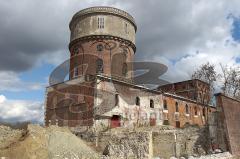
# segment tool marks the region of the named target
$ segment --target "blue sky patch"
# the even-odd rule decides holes
[[[240,42],[240,17],[232,17],[233,21],[233,28],[231,32],[232,34],[233,39],[238,42]]]

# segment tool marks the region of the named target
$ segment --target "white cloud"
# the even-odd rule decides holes
[[[237,17],[240,16],[240,12],[238,8],[240,5],[240,1],[236,0],[231,1],[225,0],[220,1],[216,0],[209,1],[205,0],[200,1],[196,0],[189,1],[187,0],[176,1],[172,0],[167,1],[163,0],[153,0],[147,2],[143,0],[125,0],[121,1],[116,1],[115,6],[125,9],[135,17],[138,26],[137,37],[137,51],[136,56],[138,60],[150,60],[166,64],[169,68],[168,72],[164,75],[164,79],[174,82],[189,79],[193,71],[200,65],[209,61],[210,62],[216,65],[217,71],[220,73],[219,63],[234,65],[238,65],[235,60],[237,56],[240,56],[240,44],[234,41],[231,34],[233,27],[231,18],[228,18],[230,14]]]
[[[40,83],[29,82],[25,82],[21,80],[18,74],[10,71],[0,71],[0,91],[13,91],[15,92],[19,91],[34,90],[39,90],[44,88],[46,84]]]
[[[38,122],[42,123],[43,121],[44,110],[43,103],[37,101],[23,100],[13,100],[7,99],[4,95],[0,95],[0,120],[8,122],[16,122],[29,121]]]
[[[5,96],[1,95],[0,96],[0,104],[4,102],[5,102],[6,98]]]

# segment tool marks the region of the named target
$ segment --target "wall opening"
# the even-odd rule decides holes
[[[120,120],[121,122],[121,116],[119,115],[113,115],[111,118],[111,128],[114,128],[122,126],[121,125]]]

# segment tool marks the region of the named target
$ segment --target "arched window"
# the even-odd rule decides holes
[[[103,51],[103,45],[102,44],[98,44],[97,47],[97,51]]]
[[[185,108],[186,114],[189,114],[189,107],[186,103]]]
[[[205,106],[202,110],[202,113],[205,118]]]
[[[176,112],[179,112],[179,109],[178,102],[175,103]]]
[[[123,63],[122,71],[122,75],[126,77],[127,75],[127,64],[125,63]]]
[[[119,95],[117,94],[115,94],[115,106],[118,106],[119,104]]]
[[[103,60],[99,58],[98,58],[96,62],[96,73],[103,73]]]
[[[164,104],[163,102],[164,110],[168,110],[167,102],[168,101],[164,99]]]
[[[150,101],[150,108],[154,108],[154,102],[151,98]]]
[[[194,114],[197,115],[198,115],[197,107],[195,105],[194,110]]]
[[[136,97],[136,101],[135,101],[137,106],[140,106],[140,98],[138,97]]]
[[[77,55],[79,52],[79,47],[77,46],[76,45],[73,49],[73,55]]]

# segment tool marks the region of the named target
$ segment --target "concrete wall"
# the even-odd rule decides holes
[[[101,13],[100,13],[98,8],[93,9],[90,14],[86,14],[82,17],[79,13],[79,18],[73,18],[73,20],[70,25],[71,33],[71,41],[85,36],[96,35],[110,35],[120,37],[124,39],[128,40],[135,44],[135,28],[131,21],[126,18],[122,16],[117,15],[114,10],[115,9],[108,8],[113,11],[106,10]],[[104,28],[98,28],[98,17],[103,17],[104,19]],[[103,7],[99,9],[103,10],[105,8]],[[127,23],[127,30],[125,30],[126,25]]]
[[[234,155],[240,155],[240,116],[239,118],[240,110],[240,101],[234,99],[223,95],[221,94],[217,94],[216,97],[217,101],[217,105],[219,108],[219,123],[220,123],[224,124],[222,126],[225,131],[224,132],[223,137],[225,140],[226,148]]]
[[[105,155],[115,158],[131,158],[144,159],[148,159],[152,158],[152,154],[150,144],[151,146],[151,133],[147,132],[124,132],[118,131],[120,132],[109,133],[105,133],[99,134],[98,139],[98,144],[97,150],[101,152]]]

